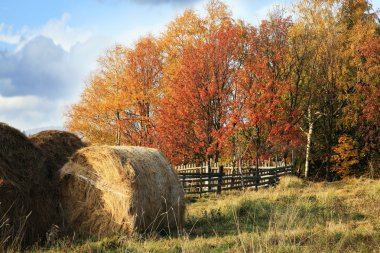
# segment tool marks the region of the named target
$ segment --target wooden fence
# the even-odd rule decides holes
[[[273,186],[277,184],[281,176],[293,173],[294,165],[285,165],[283,162],[280,166],[268,167],[269,166],[256,168],[252,166],[239,167],[239,168],[228,166],[215,166],[208,168],[207,166],[191,167],[182,166],[176,167],[180,181],[186,194],[198,194],[214,192],[220,194],[222,191],[236,189],[254,188],[255,189]]]

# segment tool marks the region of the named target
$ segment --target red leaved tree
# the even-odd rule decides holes
[[[190,45],[185,48],[176,75],[171,78],[169,92],[160,104],[161,108],[158,115],[156,128],[160,147],[175,164],[195,160],[202,161],[212,157],[218,162],[221,146],[221,131],[228,123],[229,115],[231,111],[231,97],[233,93],[233,85],[232,81],[238,67],[240,67],[241,43],[243,29],[231,20],[226,20],[216,29],[211,32],[205,35],[205,39],[195,45]]]

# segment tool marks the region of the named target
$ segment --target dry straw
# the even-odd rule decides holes
[[[30,141],[36,146],[41,149],[44,156],[46,158],[44,164],[44,175],[47,175],[43,179],[42,187],[40,189],[33,197],[37,202],[41,204],[39,208],[44,208],[44,210],[48,210],[42,216],[40,221],[49,229],[54,225],[59,227],[60,232],[66,232],[62,213],[59,200],[58,178],[56,175],[58,170],[62,168],[65,163],[69,161],[70,157],[79,149],[86,145],[75,135],[65,131],[49,130],[40,132],[31,136],[30,137]]]
[[[62,167],[77,150],[85,146],[85,144],[75,135],[71,133],[65,131],[51,130],[40,132],[31,136],[30,139],[33,144],[41,149],[43,153],[46,158],[45,162],[45,166],[47,170],[47,175],[49,180],[54,181],[54,177],[56,172]]]
[[[60,171],[62,202],[65,217],[74,230],[78,232],[103,236],[114,234],[130,234],[135,231],[144,232],[149,232],[154,230],[180,228],[184,219],[184,193],[176,174],[162,154],[156,149],[137,147],[125,147],[94,146],[80,149]]]
[[[24,134],[4,123],[0,123],[0,205],[1,237],[0,248],[19,246],[18,244],[22,244],[23,246],[32,244],[38,241],[43,237],[46,230],[46,224],[39,222],[41,214],[36,208],[41,205],[38,201],[34,201],[32,196],[39,192],[41,180],[44,176],[43,164],[45,159],[40,149],[32,144]]]
[[[25,135],[18,130],[0,122],[0,158],[2,161],[0,164],[0,178],[1,178],[8,183],[13,185],[22,191],[29,191],[33,183],[34,184],[38,184],[41,175],[43,174],[41,170],[44,160],[42,151],[31,143]]]

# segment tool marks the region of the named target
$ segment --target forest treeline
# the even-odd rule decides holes
[[[375,176],[380,174],[380,63],[380,32],[379,17],[367,0],[304,0],[296,3],[290,16],[280,9],[274,9],[257,27],[235,18],[223,1],[210,0],[206,7],[206,14],[202,16],[191,10],[187,10],[168,24],[165,31],[158,37],[148,36],[141,38],[131,47],[116,45],[105,52],[98,60],[98,68],[90,75],[79,102],[68,108],[66,128],[75,132],[91,143],[118,145],[136,145],[157,147],[163,151],[173,164],[204,161],[210,158],[216,161],[260,160],[276,155],[288,158],[293,149],[303,175],[329,179],[351,175],[366,175]]]

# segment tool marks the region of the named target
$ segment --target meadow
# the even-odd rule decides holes
[[[267,189],[224,192],[222,196],[212,195],[207,195],[201,198],[187,197],[187,217],[184,229],[179,234],[173,231],[169,234],[151,233],[126,237],[122,235],[106,238],[76,236],[50,242],[49,246],[32,248],[28,252],[380,252],[380,181],[361,178],[350,178],[335,182],[308,182],[295,177],[283,177],[277,187]]]

